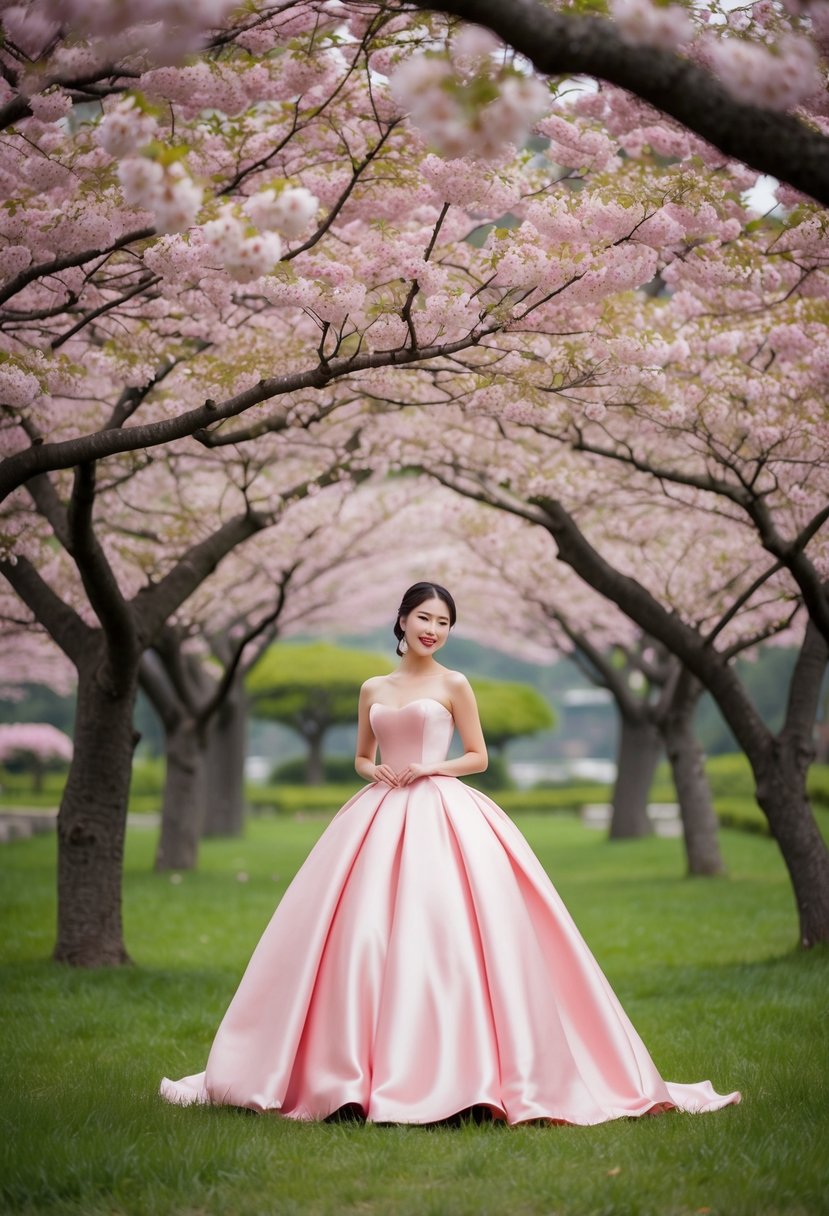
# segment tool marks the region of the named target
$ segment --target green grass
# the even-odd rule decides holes
[[[665,1076],[673,1080],[711,1079],[718,1089],[741,1088],[743,1105],[705,1116],[669,1115],[584,1128],[477,1125],[427,1127],[300,1123],[225,1109],[171,1108],[155,1097],[158,1079],[202,1069],[215,1027],[277,899],[323,827],[325,819],[258,819],[243,842],[206,842],[200,872],[173,878],[151,873],[154,833],[138,827],[128,837],[124,928],[136,966],[113,972],[78,972],[46,962],[52,943],[54,838],[40,837],[0,847],[0,1002],[3,1084],[0,1096],[0,1211],[94,1216],[260,1216],[274,1214],[419,1216],[814,1216],[829,1211],[827,1008],[829,952],[794,953],[795,917],[789,886],[776,847],[763,837],[725,831],[722,844],[731,870],[728,880],[683,880],[681,843],[660,838],[611,845],[569,817],[527,816],[517,820],[544,863]]]

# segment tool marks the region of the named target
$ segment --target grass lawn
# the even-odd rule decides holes
[[[662,1071],[672,1081],[711,1079],[719,1090],[742,1089],[743,1105],[701,1117],[673,1114],[583,1129],[465,1123],[455,1127],[377,1126],[348,1123],[306,1124],[225,1109],[171,1108],[155,1097],[160,1075],[177,1076],[203,1068],[212,1035],[271,910],[326,821],[283,819],[254,820],[245,841],[205,843],[200,871],[175,880],[151,872],[154,832],[136,827],[129,835],[125,895],[126,940],[137,966],[113,972],[80,973],[48,963],[54,924],[54,838],[40,837],[0,847],[0,1005],[3,1078],[0,1112],[0,1211],[95,1216],[261,1216],[296,1213],[374,1216],[613,1216],[818,1216],[829,1211],[829,951],[795,954],[796,914],[779,853],[767,838],[732,832],[722,834],[730,879],[683,880],[680,841],[660,839],[609,844],[567,816],[523,816],[516,820],[547,868]]]

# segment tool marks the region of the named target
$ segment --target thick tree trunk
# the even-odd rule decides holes
[[[620,729],[617,753],[617,775],[612,798],[612,815],[609,834],[611,840],[645,837],[652,832],[647,812],[648,799],[656,768],[662,753],[662,741],[656,728],[649,719],[622,714],[620,718]]]
[[[705,769],[704,754],[693,728],[693,717],[702,686],[685,670],[680,677],[661,725],[661,730],[672,771],[680,809],[688,871],[691,876],[714,876],[724,874],[725,868],[719,847],[718,824],[712,801],[710,786]]]
[[[829,852],[812,813],[806,787],[806,777],[812,757],[811,750],[798,746],[797,741],[784,736],[776,740],[762,772],[757,773],[757,799],[768,819],[771,830],[778,843],[792,881],[799,917],[799,935],[801,947],[808,948],[819,942],[829,942]]]
[[[182,716],[177,723],[166,730],[166,775],[161,820],[161,831],[156,855],[155,868],[159,871],[194,869],[196,865],[205,807],[206,772],[207,768],[204,736],[190,716]]]
[[[307,784],[314,786],[323,784],[324,772],[323,747],[323,733],[305,736],[308,746],[307,769]]]
[[[117,685],[110,679],[105,664],[97,654],[93,660],[80,666],[74,738],[74,752],[58,815],[58,893],[57,938],[53,957],[58,961],[89,967],[124,964],[130,961],[124,946],[121,911],[121,882],[128,796],[134,743],[133,711],[137,685],[137,669],[130,680],[124,668],[130,661],[125,654]]]
[[[211,721],[208,736],[207,761],[208,773],[204,835],[233,837],[242,835],[245,816],[245,792],[244,788],[247,741],[248,706],[244,689],[239,682],[228,694]]]

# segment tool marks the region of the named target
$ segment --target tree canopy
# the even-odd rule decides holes
[[[513,682],[472,678],[471,682],[478,705],[483,730],[488,745],[497,750],[502,748],[511,740],[554,727],[556,718],[545,697],[530,685]]]

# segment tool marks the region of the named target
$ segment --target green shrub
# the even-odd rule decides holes
[[[488,767],[486,771],[469,775],[463,778],[464,782],[475,788],[488,792],[510,790],[515,788],[514,782],[510,776],[508,764],[501,755],[490,755]]]
[[[354,768],[354,759],[349,756],[330,756],[323,759],[323,784],[341,784],[359,780]],[[306,784],[307,758],[303,756],[292,758],[275,766],[270,779],[272,784],[277,785],[285,784],[294,785]]]
[[[360,780],[355,773],[353,783],[326,784],[318,786],[297,785],[261,786],[249,786],[247,792],[247,801],[254,813],[268,812],[290,815],[299,813],[336,812],[361,786]]]
[[[148,757],[135,760],[132,767],[130,790],[132,795],[160,795],[164,789],[165,769],[165,760],[160,757]]]
[[[807,787],[812,800],[817,806],[829,807],[829,764],[813,764],[810,769],[807,781]]]

